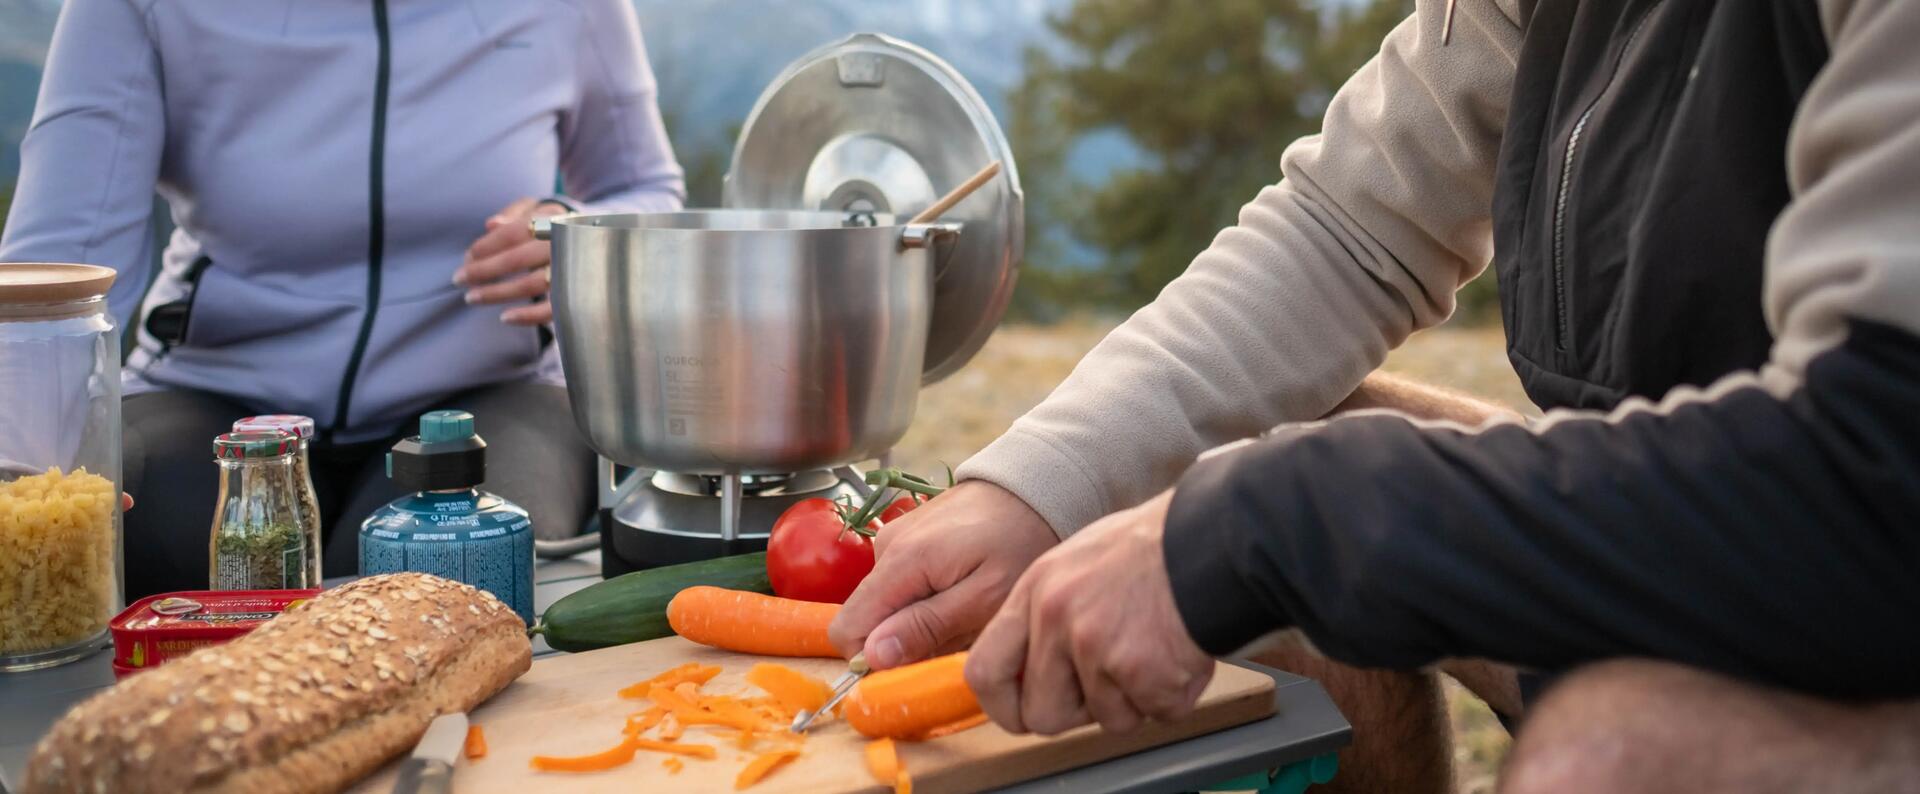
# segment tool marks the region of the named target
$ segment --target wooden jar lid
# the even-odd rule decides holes
[[[94,265],[47,263],[0,263],[0,304],[19,305],[66,303],[100,297],[107,293],[117,275],[113,269]]]

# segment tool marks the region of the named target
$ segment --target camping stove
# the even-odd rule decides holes
[[[860,502],[871,491],[853,465],[788,474],[726,475],[696,475],[644,469],[621,471],[610,461],[601,460],[600,541],[603,577],[611,577],[637,570],[765,550],[772,525],[789,506],[808,498],[837,499],[844,495]]]

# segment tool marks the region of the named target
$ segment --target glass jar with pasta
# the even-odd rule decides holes
[[[0,418],[0,671],[28,670],[64,663],[87,655],[105,644],[110,620],[122,606],[120,499],[120,335],[105,302],[115,271],[89,265],[0,263]]]

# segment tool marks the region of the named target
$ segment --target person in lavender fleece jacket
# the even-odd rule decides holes
[[[0,248],[0,261],[72,261],[112,266],[122,274],[108,298],[116,318],[138,338],[125,370],[125,483],[142,508],[127,517],[127,596],[205,586],[216,477],[209,444],[239,416],[296,412],[315,418],[314,473],[327,525],[326,574],[355,572],[357,523],[395,493],[384,475],[382,454],[422,411],[451,406],[473,411],[494,452],[489,487],[529,508],[540,537],[574,535],[591,507],[592,455],[571,421],[546,305],[548,248],[525,231],[530,216],[568,211],[660,211],[680,208],[684,184],[656,106],[655,86],[634,10],[621,0],[306,3],[295,0],[171,3],[148,0],[78,0],[62,8],[33,121],[22,145],[22,174]],[[149,213],[154,193],[166,200],[177,227],[151,280]]]

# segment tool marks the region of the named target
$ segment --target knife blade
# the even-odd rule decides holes
[[[836,680],[833,686],[833,693],[829,700],[816,710],[803,710],[796,714],[794,721],[790,726],[790,731],[796,733],[804,733],[820,714],[829,712],[847,696],[858,682],[870,671],[862,652],[849,660],[849,669]]]
[[[451,794],[454,767],[468,731],[468,719],[464,713],[451,713],[436,717],[430,724],[410,757],[403,762],[392,794]]]

